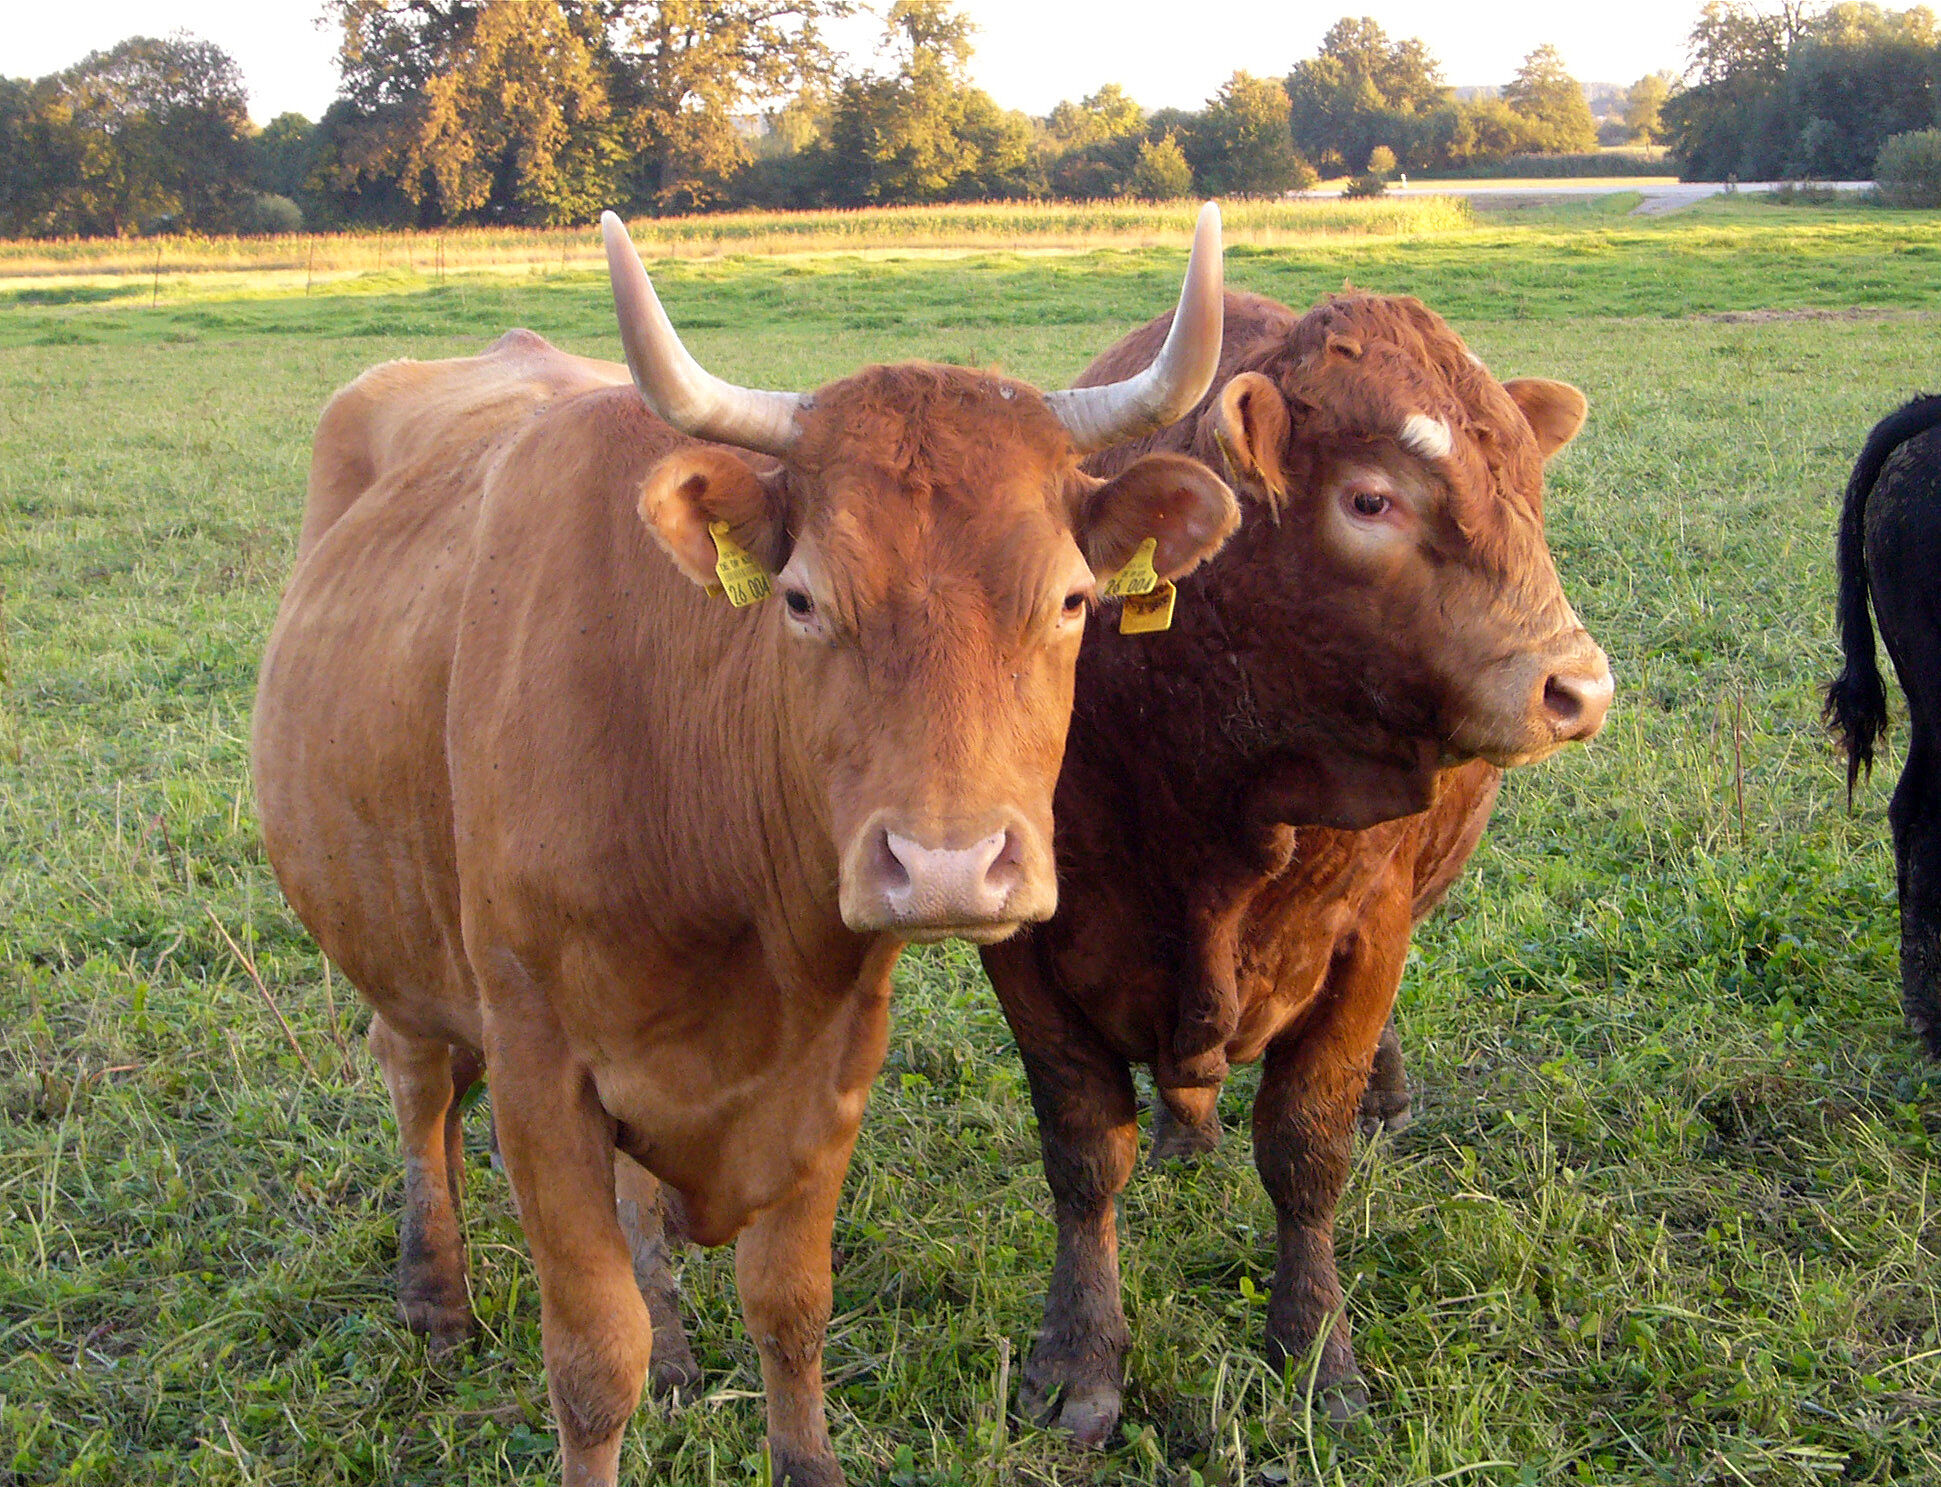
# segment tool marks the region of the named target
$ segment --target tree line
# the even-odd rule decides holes
[[[1933,13],[1923,6],[1897,12],[1869,3],[1837,3],[1818,10],[1790,0],[1772,10],[1739,0],[1709,0],[1691,34],[1688,85],[1664,104],[1666,136],[1689,179],[1871,178],[1883,145],[1893,136],[1932,129],[1941,121],[1941,43]]]
[[[637,214],[990,199],[1274,195],[1312,185],[1318,172],[1360,174],[1367,190],[1394,173],[1462,170],[1525,155],[1573,155],[1610,142],[1668,139],[1689,174],[1865,173],[1885,135],[1933,122],[1937,50],[1931,14],[1843,3],[1809,16],[1795,0],[1770,13],[1736,0],[1711,0],[1699,15],[1686,79],[1648,75],[1612,101],[1603,127],[1553,47],[1533,49],[1508,85],[1459,98],[1420,39],[1391,39],[1372,18],[1343,18],[1282,78],[1236,72],[1200,110],[1146,110],[1115,85],[1060,104],[1044,119],[1005,109],[970,81],[971,25],[947,0],[894,0],[876,56],[860,67],[835,54],[824,30],[853,0],[327,0],[339,40],[340,93],[319,121],[287,113],[255,129],[238,67],[219,47],[191,37],[133,38],[47,78],[0,81],[0,233],[10,236],[97,235],[159,230],[267,232],[360,225],[581,224],[609,205]]]

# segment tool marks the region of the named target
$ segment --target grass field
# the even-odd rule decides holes
[[[1258,1361],[1273,1219],[1239,1141],[1197,1169],[1138,1173],[1124,1202],[1126,1293],[1135,1339],[1124,1437],[1101,1458],[1008,1418],[1002,1397],[1035,1328],[1054,1237],[1023,1083],[989,990],[959,947],[905,958],[891,1046],[840,1212],[829,1413],[854,1484],[1941,1483],[1941,1079],[1900,1026],[1885,797],[1897,756],[1851,815],[1816,721],[1818,686],[1832,672],[1830,530],[1847,463],[1877,416],[1936,377],[1935,216],[1729,203],[1637,223],[1616,202],[1424,233],[1235,251],[1229,282],[1302,303],[1343,282],[1418,293],[1445,311],[1498,372],[1568,377],[1591,396],[1589,429],[1553,469],[1549,527],[1569,594],[1613,658],[1620,698],[1600,739],[1509,781],[1490,839],[1413,956],[1399,1015],[1420,1093],[1414,1126],[1363,1150],[1340,1216],[1340,1260],[1374,1408],[1345,1431],[1324,1427]],[[122,297],[11,291],[0,320],[0,1484],[545,1483],[553,1470],[532,1277],[502,1178],[475,1159],[470,1224],[483,1341],[474,1353],[432,1361],[395,1320],[390,1281],[400,1184],[383,1087],[357,1041],[364,1014],[282,905],[256,841],[244,746],[255,665],[294,543],[310,426],[328,391],[379,358],[460,353],[518,322],[591,354],[618,354],[603,281],[575,272],[372,276],[308,295],[274,279]],[[700,356],[728,376],[805,387],[873,358],[943,356],[1057,383],[1176,291],[1177,251],[1149,248],[1043,256],[687,262],[665,273],[667,301]],[[724,1254],[691,1253],[683,1277],[706,1390],[692,1402],[642,1405],[628,1450],[629,1481],[712,1485],[759,1477],[760,1385]],[[296,1039],[294,1050],[222,933],[250,956]],[[1226,1099],[1231,1129],[1254,1079],[1244,1070]]]

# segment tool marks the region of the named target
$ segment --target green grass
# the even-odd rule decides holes
[[[1430,1483],[1941,1483],[1941,1083],[1899,1024],[1885,781],[1863,791],[1851,818],[1814,715],[1832,668],[1830,530],[1846,464],[1878,414],[1934,379],[1941,325],[1923,315],[1728,323],[1680,317],[1741,309],[1922,308],[1941,234],[1933,217],[1726,205],[1679,221],[1485,224],[1445,239],[1233,254],[1231,282],[1300,302],[1342,281],[1417,292],[1447,312],[1498,372],[1569,377],[1591,395],[1590,428],[1554,469],[1549,524],[1568,591],[1616,666],[1620,699],[1597,742],[1511,779],[1489,840],[1414,954],[1399,1015],[1421,1095],[1414,1127],[1362,1151],[1340,1218],[1340,1258],[1374,1409],[1345,1432],[1315,1425],[1259,1361],[1273,1217],[1237,1140],[1199,1169],[1138,1174],[1125,1198],[1126,1297],[1135,1337],[1125,1437],[1101,1459],[1003,1417],[997,1385],[1030,1344],[1053,1241],[1027,1098],[991,994],[959,948],[905,959],[891,1047],[838,1220],[837,1309],[827,1354],[836,1444],[854,1483]],[[255,663],[294,542],[310,424],[328,391],[379,358],[465,351],[514,322],[583,351],[614,353],[603,286],[575,277],[374,283],[363,293],[6,306],[0,322],[0,1484],[545,1483],[553,1469],[531,1274],[501,1177],[474,1161],[473,1272],[485,1333],[477,1352],[433,1362],[395,1321],[390,1286],[400,1182],[382,1087],[356,1040],[364,1018],[277,896],[255,834],[244,747]],[[730,262],[670,270],[667,298],[700,354],[729,375],[805,387],[872,357],[944,355],[1056,383],[1174,293],[1179,255],[1162,250],[943,262]],[[627,1453],[633,1482],[749,1481],[761,1437],[756,1359],[738,1324],[727,1255],[693,1253],[683,1276],[706,1392],[680,1409],[644,1404]],[[301,1043],[299,1062],[209,916],[251,952]],[[1244,1127],[1245,1070],[1226,1099],[1229,1128]]]

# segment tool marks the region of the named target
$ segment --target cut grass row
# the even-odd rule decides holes
[[[1344,1433],[1318,1427],[1258,1361],[1273,1217],[1236,1139],[1199,1169],[1139,1173],[1125,1200],[1126,1293],[1135,1339],[1126,1435],[1101,1459],[1005,1418],[998,1385],[1029,1345],[1053,1244],[1027,1097],[990,991],[959,948],[908,956],[899,977],[893,1038],[840,1214],[830,1418],[854,1483],[1390,1483],[1941,1482],[1941,1085],[1899,1025],[1884,787],[1865,789],[1851,818],[1816,721],[1816,687],[1831,672],[1829,534],[1845,464],[1875,416],[1933,375],[1941,325],[1921,317],[1726,323],[1584,314],[1534,291],[1520,320],[1459,273],[1540,289],[1572,242],[1502,230],[1471,262],[1398,253],[1358,279],[1424,290],[1500,373],[1565,376],[1591,396],[1590,428],[1555,468],[1548,522],[1568,593],[1614,659],[1621,698],[1598,742],[1511,779],[1490,839],[1411,959],[1400,1018],[1422,1094],[1416,1126],[1362,1151],[1339,1227],[1343,1274],[1375,1409]],[[604,286],[592,278],[136,307],[13,306],[0,316],[0,655],[0,1479],[25,1484],[545,1483],[553,1470],[531,1274],[502,1179],[474,1160],[473,1277],[486,1332],[477,1352],[433,1362],[396,1323],[390,1287],[400,1181],[382,1086],[355,1039],[364,1017],[281,903],[256,840],[244,758],[254,668],[293,543],[309,429],[328,390],[385,356],[456,354],[519,322],[590,353],[614,349]],[[690,265],[669,291],[699,353],[734,377],[807,387],[871,358],[949,353],[1056,385],[1176,289],[1177,254],[1109,254],[1029,261]],[[706,1386],[699,1400],[643,1406],[626,1463],[632,1482],[751,1481],[760,1449],[759,1381],[724,1255],[693,1254],[683,1277]],[[1708,312],[1820,294],[1806,278],[1713,264],[1702,237],[1740,222],[1695,220],[1655,266],[1665,297]],[[1232,282],[1299,301],[1340,282],[1304,254],[1237,254]],[[1830,218],[1787,216],[1852,285],[1899,255]],[[1633,293],[1626,256],[1577,254],[1579,298],[1608,307]],[[255,958],[316,1073],[305,1072],[208,914]],[[1229,1129],[1244,1129],[1245,1073],[1226,1100]]]

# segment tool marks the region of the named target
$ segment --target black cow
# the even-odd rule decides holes
[[[1941,1059],[1941,584],[1941,395],[1915,398],[1874,427],[1848,481],[1838,536],[1838,617],[1845,667],[1827,689],[1826,716],[1847,756],[1849,798],[1862,770],[1871,771],[1874,742],[1887,721],[1887,699],[1877,665],[1869,601],[1907,701],[1911,735],[1906,762],[1890,806],[1901,919],[1902,999],[1907,1020],[1935,1058]]]

